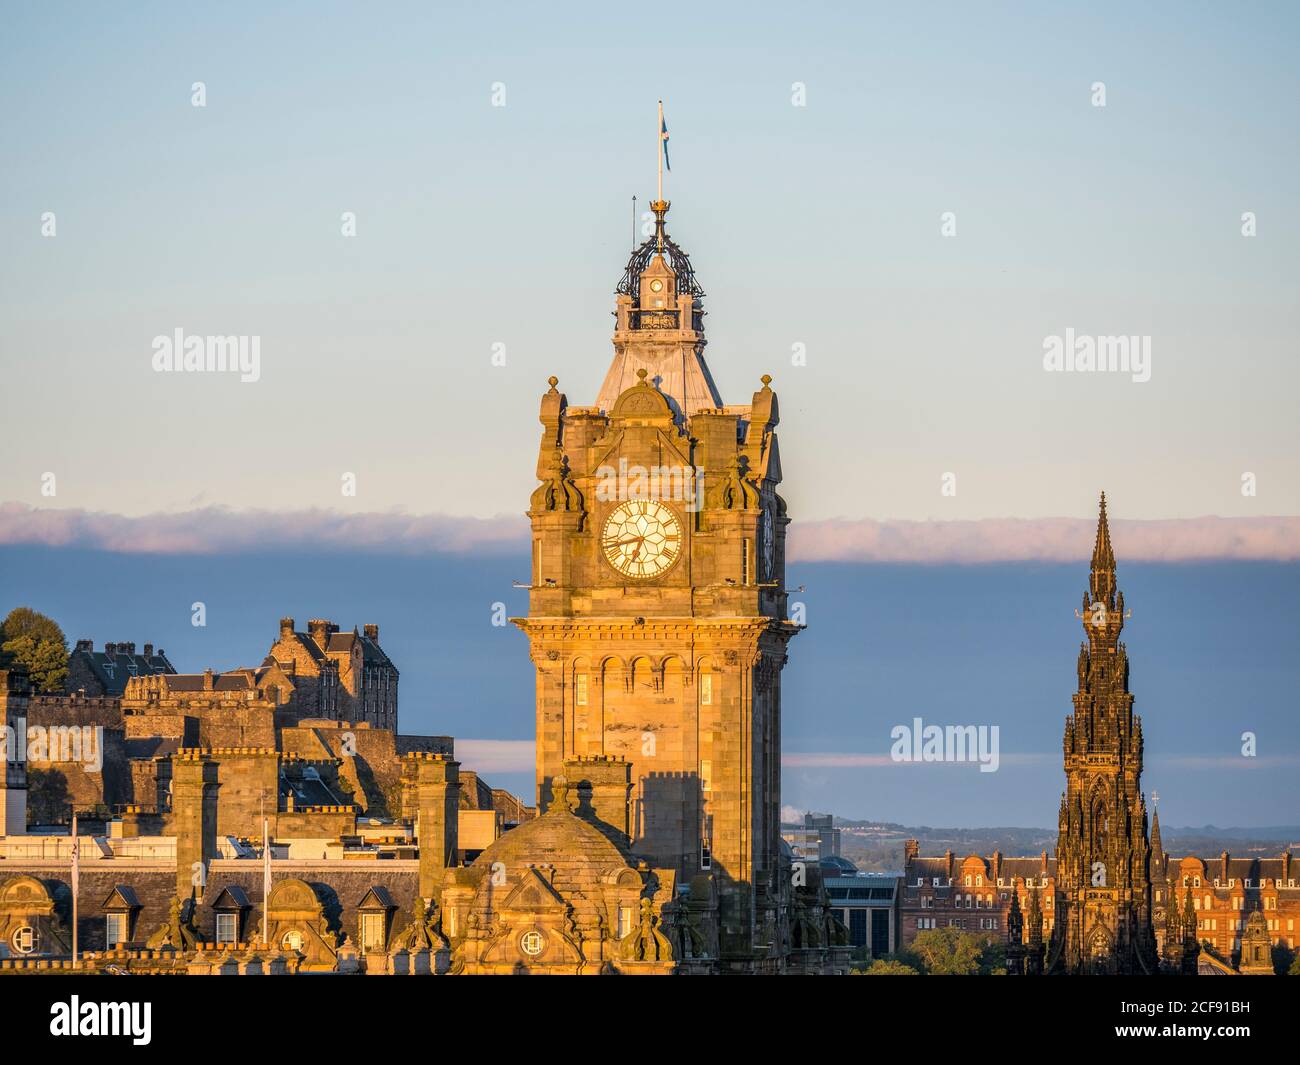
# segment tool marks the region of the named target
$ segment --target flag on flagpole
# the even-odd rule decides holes
[[[269,899],[272,885],[272,858],[269,843],[269,820],[264,817],[263,852],[263,903],[262,926],[262,942],[267,943],[268,925]]]
[[[79,834],[77,815],[73,812],[71,830],[71,868],[70,883],[72,899],[72,960],[75,967],[78,960],[78,906],[79,884]]]
[[[660,123],[661,127],[660,134],[662,145],[664,162],[667,169],[671,172],[671,166],[669,160],[668,146],[669,142],[669,134],[663,114],[661,103],[660,108]]]

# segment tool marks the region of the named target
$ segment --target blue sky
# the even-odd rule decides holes
[[[208,7],[13,5],[0,44],[0,360],[6,451],[0,470],[0,604],[47,608],[75,638],[153,640],[194,670],[259,662],[281,613],[378,623],[396,644],[406,726],[503,744],[503,766],[532,738],[531,679],[522,636],[474,624],[526,569],[510,546],[534,483],[538,399],[553,372],[574,405],[591,403],[611,358],[613,292],[631,245],[631,197],[653,195],[656,101],[664,99],[672,141],[670,231],[690,252],[707,294],[708,361],[726,402],[746,402],[765,371],[780,395],[784,492],[804,559],[791,583],[808,582],[812,628],[794,647],[787,677],[787,801],[909,822],[1052,824],[1078,632],[1073,627],[1098,489],[1111,498],[1122,579],[1137,614],[1130,636],[1135,686],[1169,823],[1276,824],[1296,809],[1295,604],[1299,550],[1300,216],[1296,205],[1299,10],[1294,5],[736,4],[634,6],[237,4]],[[883,726],[919,715],[948,723],[1005,721],[1004,748],[1024,757],[967,782],[955,807],[950,783],[816,761],[820,753],[883,754]],[[175,331],[260,337],[261,380],[152,372],[152,339]],[[1044,339],[1065,333],[1151,337],[1152,379],[1044,372]],[[1241,728],[1259,718],[1260,762],[1229,766]],[[379,548],[407,517],[422,531],[404,556]],[[323,554],[316,531],[333,544],[367,531],[351,553]],[[209,601],[209,629],[189,629],[189,603]],[[978,620],[984,602],[1003,611],[995,628]],[[496,776],[527,794],[529,773]],[[1063,541],[1055,516],[1083,520]],[[356,474],[356,496],[340,495],[341,474]],[[876,552],[881,527],[901,553]],[[1031,526],[959,524],[1029,518]]]
[[[951,566],[809,563],[790,570],[810,627],[793,642],[783,681],[784,803],[856,817],[945,826],[1015,825],[1053,827],[1064,779],[1060,746],[1082,633],[1074,613],[1087,582],[1087,563]],[[532,798],[533,670],[521,632],[491,626],[492,603],[503,602],[511,615],[526,611],[526,596],[510,582],[527,574],[527,551],[491,557],[294,551],[217,555],[124,554],[78,549],[0,547],[0,612],[22,602],[55,616],[71,640],[153,642],[183,671],[259,664],[277,635],[280,616],[329,617],[345,627],[377,621],[383,643],[399,667],[402,731],[455,735],[461,759],[497,784]],[[1300,685],[1294,605],[1300,598],[1300,565],[1263,563],[1176,565],[1126,563],[1118,541],[1120,585],[1134,616],[1125,627],[1137,712],[1143,717],[1146,752],[1145,790],[1158,790],[1165,825],[1264,826],[1296,822],[1300,735],[1294,696]],[[888,764],[891,728],[920,716],[926,724],[998,725],[1002,765],[991,774],[971,766]],[[1258,735],[1258,757],[1240,757],[1242,731]],[[206,603],[206,627],[189,623],[195,600]]]
[[[232,5],[203,9],[144,4],[114,9],[54,4],[13,8],[0,49],[1,127],[12,150],[0,175],[0,344],[8,386],[0,410],[22,444],[0,471],[0,499],[38,504],[41,473],[58,473],[58,506],[137,514],[207,505],[516,514],[531,487],[537,397],[554,371],[574,403],[590,403],[610,358],[612,293],[630,245],[630,196],[653,194],[655,100],[664,97],[672,136],[671,230],[692,253],[709,297],[709,360],[726,400],[743,403],[766,371],[781,395],[788,498],[799,519],[1087,516],[1102,485],[1128,518],[1300,514],[1300,479],[1294,477],[1297,307],[1297,10],[1291,5],[925,5],[591,5]],[[151,372],[151,338],[173,331],[261,336],[264,374],[258,383]],[[1042,341],[1063,331],[1152,336],[1152,380],[1043,372]],[[341,472],[357,473],[357,497],[339,499]],[[1258,236],[1240,236],[1241,212],[1257,213]],[[340,236],[341,212],[357,213],[357,237]],[[958,474],[957,496],[939,495],[941,473]],[[957,236],[939,236],[942,212],[956,213]],[[1240,495],[1241,473],[1257,474],[1258,495]],[[191,107],[193,82],[206,83],[207,107]],[[57,237],[40,235],[44,211],[56,213]],[[1106,83],[1107,107],[1090,105],[1095,81]],[[791,106],[793,83],[805,85],[807,107]],[[792,345],[806,345],[807,366],[791,366]],[[505,344],[506,366],[489,363],[495,343]],[[505,85],[505,107],[491,106],[493,84]]]

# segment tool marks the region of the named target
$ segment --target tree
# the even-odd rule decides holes
[[[28,673],[34,688],[42,692],[61,691],[68,674],[68,650],[66,638],[58,624],[48,617],[27,607],[18,607],[11,611],[0,626],[0,667],[22,666]]]
[[[875,959],[866,969],[853,969],[853,975],[921,975],[919,970],[895,958],[889,957]]]
[[[979,970],[981,975],[1007,975],[1007,945],[1005,940],[996,937],[986,936],[981,938],[981,950],[979,960]]]
[[[32,768],[28,773],[28,821],[34,824],[60,822],[69,816],[71,811],[71,797],[69,793],[65,774],[57,769],[44,770]]]
[[[911,945],[911,951],[921,963],[924,973],[932,975],[977,975],[981,970],[981,958],[986,946],[985,940],[953,927],[943,927],[919,932]]]
[[[1298,952],[1291,965],[1288,974],[1292,976],[1300,976],[1300,952]]]

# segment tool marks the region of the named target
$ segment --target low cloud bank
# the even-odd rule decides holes
[[[45,509],[14,502],[0,504],[0,545],[38,545],[87,548],[127,553],[214,554],[286,549],[345,550],[400,554],[507,554],[527,550],[528,523],[521,515],[480,518],[395,512],[351,513],[320,509],[297,511],[237,510],[219,507],[135,517],[75,509]],[[1021,561],[1072,562],[1090,557],[1095,530],[1095,519],[1043,518],[957,521],[839,520],[797,522],[790,528],[789,557],[795,562],[978,563]],[[1218,560],[1300,561],[1300,517],[1220,518],[1149,520],[1111,520],[1112,538],[1123,561],[1184,562]]]

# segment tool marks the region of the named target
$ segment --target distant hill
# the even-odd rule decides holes
[[[959,857],[975,854],[986,856],[999,849],[1004,856],[1028,856],[1054,852],[1057,839],[1056,829],[1013,827],[963,828],[941,828],[836,818],[835,825],[841,829],[841,853],[865,872],[901,872],[904,864],[903,847],[905,839],[916,838],[922,855],[937,856],[951,850]],[[1300,825],[1255,828],[1161,827],[1165,852],[1175,856],[1192,854],[1204,857],[1216,856],[1224,850],[1239,856],[1275,856],[1288,847],[1300,855]]]

